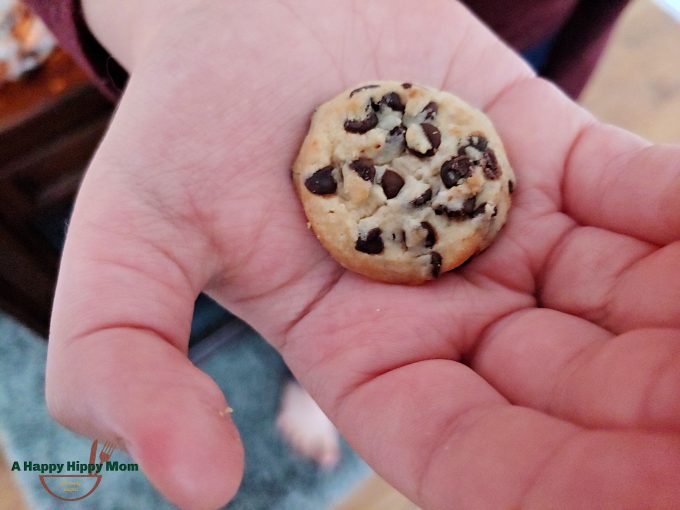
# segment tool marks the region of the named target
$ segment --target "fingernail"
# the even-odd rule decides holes
[[[228,406],[223,410],[219,412],[219,414],[222,418],[223,417],[229,414],[233,413],[233,408],[232,408]]]

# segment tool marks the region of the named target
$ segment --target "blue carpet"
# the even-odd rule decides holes
[[[347,446],[343,444],[343,461],[334,471],[327,473],[320,471],[311,463],[295,455],[280,438],[274,426],[281,382],[285,368],[277,353],[249,328],[234,318],[227,325],[192,349],[190,355],[193,361],[212,376],[229,397],[230,404],[238,411],[234,415],[246,449],[246,468],[243,484],[237,497],[227,508],[231,510],[317,510],[327,508],[340,499],[371,471]],[[90,443],[88,439],[73,434],[57,425],[48,415],[43,396],[46,343],[5,316],[0,315],[0,436],[9,460],[62,463],[72,459],[87,462]],[[33,509],[58,509],[173,509],[149,484],[142,473],[105,472],[97,491],[83,501],[67,503],[51,497],[41,486],[36,473],[15,473]],[[133,462],[117,450],[114,455],[119,462]]]

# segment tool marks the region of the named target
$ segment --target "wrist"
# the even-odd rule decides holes
[[[84,17],[89,29],[103,47],[129,72],[134,68],[140,57],[158,33],[169,23],[183,13],[199,4],[202,0],[144,0],[137,2],[114,0],[81,0]]]

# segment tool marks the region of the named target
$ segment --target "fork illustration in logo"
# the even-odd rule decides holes
[[[103,476],[96,471],[90,471],[86,474],[70,474],[39,475],[40,480],[42,485],[51,496],[64,501],[76,501],[81,500],[91,495],[98,487]],[[104,464],[110,460],[112,454],[115,449],[115,445],[107,440],[99,453],[99,463]],[[92,443],[90,450],[90,455],[88,461],[89,466],[95,465],[99,441],[95,439]]]

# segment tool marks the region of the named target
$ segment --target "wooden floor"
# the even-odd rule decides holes
[[[28,507],[21,493],[17,487],[15,481],[9,468],[9,464],[6,459],[3,451],[0,451],[0,510],[28,510]]]
[[[680,36],[680,25],[660,10],[649,0],[635,0],[625,13],[616,30],[606,54],[581,99],[582,104],[603,120],[626,128],[657,142],[680,142]],[[334,510],[415,510],[415,506],[375,475]],[[4,458],[0,454],[0,510],[29,510],[14,483]]]
[[[623,127],[658,143],[680,143],[680,23],[662,11],[650,0],[639,0],[632,3],[625,13],[616,30],[604,57],[581,98],[581,103],[604,121]]]

